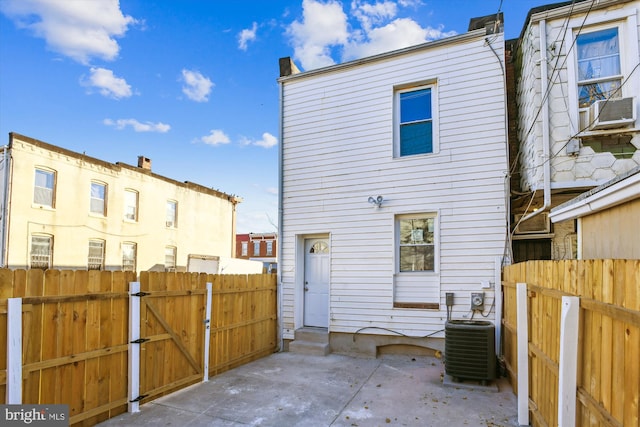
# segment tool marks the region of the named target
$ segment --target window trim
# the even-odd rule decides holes
[[[121,246],[121,253],[122,257],[121,262],[123,272],[124,271],[137,271],[137,243],[133,242],[123,242]],[[133,248],[133,268],[132,270],[125,267],[125,256],[124,249],[127,244]]]
[[[177,228],[178,214],[178,201],[171,199],[167,199],[165,205],[165,224],[166,228]],[[168,206],[171,202],[175,206],[173,214],[173,220],[172,222],[168,221]]]
[[[89,239],[88,244],[87,267],[87,270],[91,270],[104,271],[105,267],[106,240],[102,239],[92,239]],[[91,258],[91,242],[100,242],[102,246],[102,250],[100,262],[100,268],[96,269],[97,268],[91,268],[92,263],[90,262]]]
[[[102,217],[107,217],[108,190],[108,184],[102,181],[95,180],[91,180],[90,185],[90,207],[89,211],[90,215]],[[102,199],[103,203],[103,213],[93,211],[92,202],[94,198],[92,194],[92,189],[94,184],[96,185],[100,185],[104,187],[104,199]],[[99,201],[100,199],[95,198]]]
[[[56,205],[57,171],[53,169],[47,167],[41,166],[34,166],[33,183],[33,192],[32,203],[34,206],[42,208],[55,209]],[[35,194],[36,188],[45,188],[43,187],[36,186],[36,177],[38,171],[45,173],[50,173],[53,178],[53,182],[51,192],[51,204],[46,204],[38,203],[35,199]]]
[[[434,155],[439,153],[439,123],[438,100],[438,85],[436,79],[422,81],[393,86],[393,157],[397,159],[408,159],[417,157]],[[432,133],[432,152],[407,155],[401,155],[400,124],[401,126],[400,117],[401,113],[400,102],[400,95],[404,93],[417,91],[430,88],[431,92],[431,111]]]
[[[620,96],[625,97],[632,96],[640,91],[637,83],[638,79],[628,79],[634,66],[627,58],[638,58],[639,46],[638,47],[636,9],[624,8],[619,10],[608,11],[606,15],[599,14],[589,15],[586,19],[582,16],[571,19],[566,29],[564,49],[566,54],[567,49],[577,43],[577,31],[583,34],[616,27],[618,28],[620,63],[622,78],[622,86]],[[589,134],[597,134],[602,132],[585,129],[580,134],[580,113],[589,107],[579,109],[577,49],[572,49],[568,54],[572,56],[567,62],[567,87],[568,108],[572,134],[584,135]],[[636,102],[640,101],[640,97],[636,97]],[[630,33],[634,37],[629,37]]]

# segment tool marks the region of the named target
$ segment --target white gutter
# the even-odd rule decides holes
[[[554,209],[550,214],[550,219],[554,223],[577,218],[615,206],[640,197],[640,174],[636,174],[611,186],[589,196],[575,202],[560,206]]]
[[[546,31],[546,20],[542,19],[539,23],[541,84],[541,89],[542,103],[541,107],[542,133],[543,155],[543,206],[535,211],[521,218],[520,223],[527,220],[546,211],[551,205],[551,189],[550,146],[549,113],[548,96],[546,96],[549,84],[548,79],[548,75]]]

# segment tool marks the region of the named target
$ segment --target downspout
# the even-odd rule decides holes
[[[278,265],[276,273],[277,275],[277,300],[278,320],[277,318],[278,329],[277,333],[280,351],[284,350],[283,330],[282,309],[282,265],[281,260],[284,234],[283,233],[283,165],[283,110],[284,84],[281,80],[279,83],[279,134],[278,179],[278,242]]]
[[[0,221],[0,267],[7,267],[7,236],[9,223],[8,212],[9,181],[10,177],[10,169],[9,158],[10,160],[9,146],[2,146],[3,151],[2,164],[4,168],[4,181],[2,191],[2,209]]]
[[[547,91],[549,83],[548,78],[546,28],[546,20],[542,19],[539,23],[540,41],[540,58],[541,80],[541,89],[542,103],[541,107],[542,129],[543,159],[543,206],[537,210],[528,214],[521,218],[520,222],[525,221],[546,211],[551,207],[551,186],[550,149],[549,112]]]

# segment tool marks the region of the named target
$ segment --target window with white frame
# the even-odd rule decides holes
[[[397,217],[398,261],[398,273],[411,272],[434,272],[436,269],[436,256],[435,223],[436,219],[435,215],[427,214],[422,214],[418,215],[405,215]]]
[[[165,248],[165,270],[168,271],[175,271],[176,266],[176,262],[177,248],[173,246],[168,246],[166,247]]]
[[[90,239],[88,247],[88,270],[103,270],[104,268],[105,241],[100,239]]]
[[[137,246],[136,243],[126,242],[122,244],[122,269],[125,271],[136,271]]]
[[[124,216],[125,220],[132,221],[138,221],[138,192],[130,189],[126,189],[124,195]]]
[[[395,130],[396,138],[395,156],[400,157],[437,152],[437,143],[435,123],[435,85],[424,85],[424,86],[401,89],[395,92],[396,126]]]
[[[623,78],[620,57],[620,38],[618,26],[598,30],[585,32],[576,35],[578,100],[580,108],[588,107],[596,101],[621,96],[620,89]]]
[[[260,254],[260,241],[257,241],[253,243],[253,255],[255,256],[259,256]]]
[[[36,168],[35,171],[34,192],[33,201],[36,204],[52,208],[55,206],[55,189],[56,175],[55,171],[40,168]]]
[[[106,184],[98,182],[91,182],[90,203],[90,212],[99,215],[106,216],[106,202],[107,188]]]
[[[267,241],[266,244],[266,255],[268,256],[272,256],[273,254],[273,242],[271,241]]]
[[[30,258],[30,267],[33,268],[44,269],[51,268],[53,255],[53,236],[47,235],[32,235],[31,239]]]
[[[248,256],[248,242],[244,241],[241,244],[241,256]]]
[[[177,202],[172,200],[168,200],[166,204],[166,227],[171,228],[177,228]]]

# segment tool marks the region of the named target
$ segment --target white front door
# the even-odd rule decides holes
[[[328,323],[329,303],[330,249],[327,239],[305,239],[304,291],[304,326],[321,327],[328,328]]]

